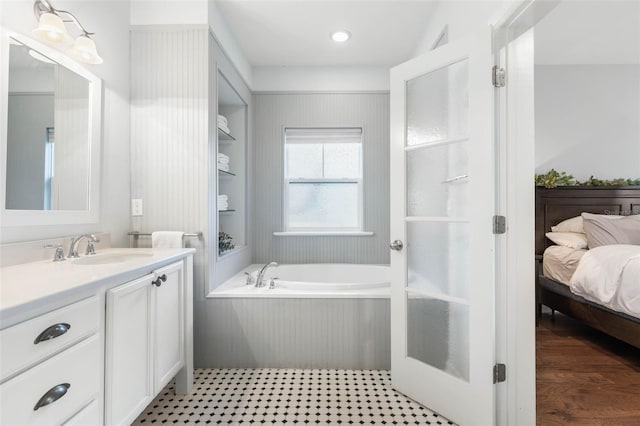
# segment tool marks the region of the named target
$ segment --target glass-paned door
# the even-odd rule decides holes
[[[391,198],[392,274],[392,382],[396,389],[459,424],[492,424],[494,420],[494,404],[492,374],[494,359],[494,238],[492,232],[492,219],[494,208],[494,150],[493,127],[494,88],[491,83],[491,35],[489,30],[473,38],[448,44],[391,70],[391,180],[392,194]]]

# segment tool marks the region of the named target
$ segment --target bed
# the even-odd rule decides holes
[[[640,186],[631,187],[560,187],[548,189],[541,187],[536,187],[535,238],[535,253],[537,262],[536,275],[536,314],[538,318],[543,305],[577,319],[590,326],[636,347],[640,349],[640,319],[612,309],[572,293],[568,285],[543,275],[542,255],[553,243],[545,237],[545,233],[550,231],[551,227],[566,219],[578,216],[584,212],[600,214],[640,214]]]

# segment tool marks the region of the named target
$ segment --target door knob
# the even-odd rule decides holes
[[[390,245],[391,250],[397,251],[401,251],[403,248],[403,242],[400,240],[394,240]]]

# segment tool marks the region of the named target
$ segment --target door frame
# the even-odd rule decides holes
[[[496,359],[507,364],[507,381],[496,386],[496,419],[498,425],[536,425],[535,308],[534,213],[535,135],[534,96],[534,26],[559,4],[561,0],[519,0],[502,7],[489,22],[494,26],[494,41],[495,63],[506,70],[507,82],[497,95],[495,105],[497,148],[496,157],[496,211],[507,218],[507,233],[496,240]]]

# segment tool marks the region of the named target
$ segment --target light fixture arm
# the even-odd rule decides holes
[[[46,0],[36,0],[34,3],[34,12],[38,20],[43,13],[52,13],[59,16],[65,22],[74,23],[78,29],[82,32],[84,36],[90,36],[96,34],[92,32],[88,32],[85,28],[73,14],[67,11],[61,10],[55,8]],[[65,17],[62,16],[64,13]]]

